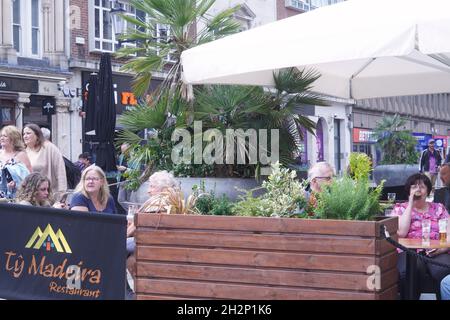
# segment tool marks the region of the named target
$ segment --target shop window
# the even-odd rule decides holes
[[[23,114],[23,123],[25,124],[30,123],[34,123],[42,127],[47,127],[51,128],[51,114],[46,113],[43,107],[46,101],[52,97],[32,95],[30,98],[30,103],[24,105]]]
[[[15,104],[13,101],[9,100],[0,100],[0,122],[1,126],[10,125],[15,125]]]

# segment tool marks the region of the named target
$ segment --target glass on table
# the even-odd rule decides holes
[[[438,223],[439,227],[439,240],[442,242],[447,242],[447,219],[440,219]]]
[[[431,224],[431,221],[427,219],[423,219],[421,223],[422,223],[422,244],[425,245],[429,245],[430,243]]]
[[[134,217],[136,213],[138,210],[138,206],[133,204],[131,204],[128,206],[127,219],[129,222],[133,222],[134,221]]]

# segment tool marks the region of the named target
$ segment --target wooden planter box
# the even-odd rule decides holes
[[[380,238],[380,225],[386,225],[391,235],[396,235],[398,221],[396,217],[384,218],[378,221],[308,220],[302,219],[154,214],[136,214],[136,242],[137,276],[135,287],[137,299],[338,299],[397,299],[397,251],[387,241]],[[370,266],[380,267],[380,285],[378,290],[367,285],[369,278],[374,273]]]

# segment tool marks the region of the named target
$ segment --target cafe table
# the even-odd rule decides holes
[[[406,297],[409,301],[415,299],[414,293],[416,292],[417,284],[416,269],[417,271],[417,258],[414,254],[407,253],[406,262],[406,278],[407,288]],[[450,243],[448,237],[446,242],[442,242],[439,240],[430,240],[428,244],[424,244],[421,239],[399,238],[399,243],[405,247],[409,249],[421,249],[428,250],[433,249],[450,248]]]

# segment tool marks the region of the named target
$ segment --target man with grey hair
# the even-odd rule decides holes
[[[333,166],[326,162],[318,162],[309,169],[308,174],[308,178],[310,182],[310,187],[312,192],[321,192],[321,186],[324,184],[329,184],[335,175],[335,171]]]
[[[41,127],[41,131],[45,140],[51,141],[51,132],[48,128],[44,127]]]

